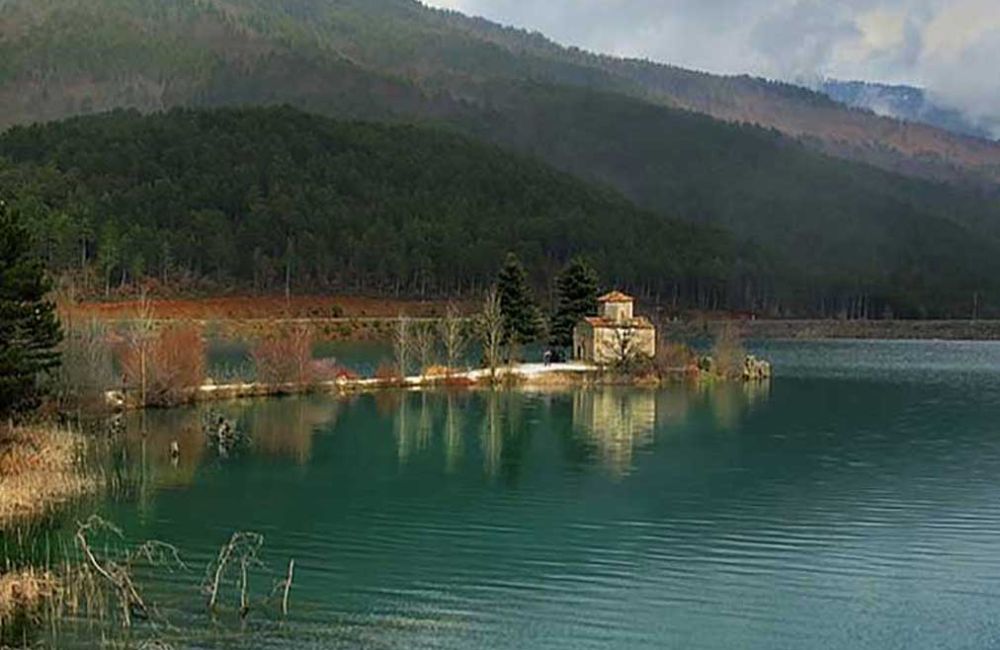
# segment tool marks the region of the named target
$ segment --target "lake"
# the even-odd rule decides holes
[[[140,582],[174,628],[137,627],[136,638],[164,638],[178,648],[375,648],[504,649],[659,648],[842,649],[987,648],[1000,646],[1000,343],[842,342],[762,342],[755,350],[773,361],[778,375],[769,385],[496,393],[388,393],[343,399],[316,397],[223,405],[134,415],[115,467],[124,487],[94,508],[122,528],[130,543],[155,538],[176,544],[189,571],[140,571]],[[250,568],[251,610],[243,623],[236,614],[237,588],[227,579],[214,622],[198,589],[206,568],[235,530],[262,533],[261,565]],[[202,423],[221,412],[249,436],[249,445],[225,458],[205,444]],[[69,621],[39,639],[57,647],[92,647],[105,628]],[[297,563],[286,620],[271,593],[291,558]],[[170,442],[180,444],[180,459],[171,462]]]

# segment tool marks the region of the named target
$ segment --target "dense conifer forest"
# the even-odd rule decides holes
[[[586,253],[610,280],[687,300],[721,292],[737,253],[730,237],[713,228],[666,219],[635,207],[613,190],[586,183],[527,158],[456,135],[424,128],[333,121],[285,108],[206,111],[177,110],[149,117],[125,112],[9,131],[0,142],[0,182],[13,209],[28,220],[48,267],[58,273],[91,269],[101,292],[144,278],[157,278],[165,284],[272,291],[338,290],[426,296],[478,292],[491,281],[508,251],[517,251],[541,284],[575,254]]]
[[[866,177],[829,160],[826,168],[795,149],[784,153],[799,175],[796,185],[781,185],[762,169],[755,179],[771,200],[734,180],[729,188],[720,187],[728,168],[706,156],[686,167],[679,163],[663,181],[697,205],[726,204],[732,209],[726,224],[738,237],[710,223],[693,223],[637,207],[616,190],[557,171],[536,160],[438,128],[339,121],[281,107],[204,110],[177,109],[151,116],[128,110],[11,130],[0,137],[0,184],[13,210],[24,217],[34,231],[39,251],[55,273],[87,273],[90,293],[108,293],[141,279],[155,279],[167,286],[210,291],[345,291],[420,296],[480,293],[510,250],[521,256],[535,285],[544,293],[565,261],[584,254],[605,279],[669,306],[744,309],[773,314],[844,315],[851,317],[958,316],[989,312],[1000,274],[1000,249],[989,235],[974,235],[994,227],[945,217],[949,204],[929,192],[923,205],[910,203],[919,193],[893,195],[894,185],[919,183],[870,170]],[[738,220],[746,209],[771,222],[770,238],[752,234]],[[754,163],[755,149],[740,149],[749,142],[734,126],[732,140],[719,146]],[[789,219],[797,213],[801,222],[831,222],[830,237],[790,227]],[[628,170],[628,152],[609,145],[604,151]],[[879,229],[864,230],[867,216]]]

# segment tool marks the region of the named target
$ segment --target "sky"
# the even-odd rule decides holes
[[[927,89],[936,102],[962,110],[972,119],[1000,129],[1000,0],[426,0],[427,4],[538,31],[563,44],[621,56],[638,57],[689,68],[724,74],[749,74],[807,84],[822,78],[913,84]]]

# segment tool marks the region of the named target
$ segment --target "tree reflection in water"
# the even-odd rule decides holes
[[[254,453],[287,458],[299,464],[307,464],[311,457],[314,433],[317,429],[335,423],[340,405],[337,400],[318,397],[306,399],[257,400],[170,410],[153,410],[129,413],[121,418],[123,434],[113,453],[112,481],[115,491],[126,498],[136,498],[141,502],[159,488],[188,486],[194,482],[199,467],[216,457],[208,443],[206,424],[222,417],[233,422],[238,429],[249,434],[251,449]]]
[[[625,477],[633,470],[637,457],[661,438],[696,421],[719,431],[734,431],[753,408],[769,398],[769,383],[676,386],[663,389],[612,387],[555,390],[541,393],[510,391],[408,393],[398,391],[341,399],[324,396],[279,400],[258,400],[184,409],[132,413],[124,418],[124,432],[115,454],[111,480],[119,494],[142,501],[158,488],[186,486],[194,482],[199,466],[217,458],[206,441],[205,422],[223,416],[249,435],[251,453],[286,458],[305,466],[311,459],[316,430],[334,428],[340,409],[375,407],[378,414],[390,417],[399,466],[405,466],[417,455],[435,454],[448,474],[458,473],[478,450],[483,474],[488,477],[516,481],[532,444],[532,430],[543,420],[546,430],[562,431],[559,422],[566,422],[566,434],[557,434],[567,445],[565,458],[583,465],[598,464],[614,477]],[[179,453],[171,453],[175,442]]]
[[[240,411],[235,413],[233,418],[249,435],[254,450],[270,456],[289,458],[302,465],[310,461],[315,430],[321,427],[331,427],[336,421],[340,403],[328,398],[318,397],[307,399],[268,400],[250,403]]]
[[[468,407],[468,399],[463,399],[453,392],[449,392],[446,397],[446,409],[444,429],[445,468],[449,474],[453,474],[459,469],[464,453],[464,420],[463,413]]]

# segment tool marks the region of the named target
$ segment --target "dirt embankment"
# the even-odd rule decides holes
[[[283,322],[308,322],[316,327],[316,334],[325,339],[360,340],[390,337],[390,320],[402,314],[415,318],[439,318],[446,312],[448,300],[410,300],[349,296],[294,296],[286,300],[283,296],[229,296],[211,298],[153,300],[150,304],[153,318],[162,321],[180,320],[219,324],[227,334],[252,336]],[[761,320],[738,320],[743,337],[762,339],[835,339],[840,338],[881,339],[1000,340],[1000,320],[917,321],[913,320]],[[135,318],[140,309],[139,301],[117,301],[113,302],[84,302],[66,308],[73,319],[126,320]],[[686,339],[715,334],[721,326],[734,321],[704,313],[700,316],[676,322],[660,323],[661,331],[671,338]],[[476,301],[458,300],[456,304],[463,314],[472,314],[480,307]]]
[[[150,301],[152,316],[160,320],[199,320],[203,321],[289,319],[333,320],[342,319],[379,319],[392,318],[402,314],[416,318],[441,316],[446,309],[447,301],[402,300],[349,296],[293,296],[287,299],[282,296],[228,296],[224,297],[189,299],[155,299]],[[74,317],[112,320],[133,318],[141,310],[139,301],[116,301],[112,302],[85,302],[69,307]],[[468,306],[458,302],[460,307]]]

